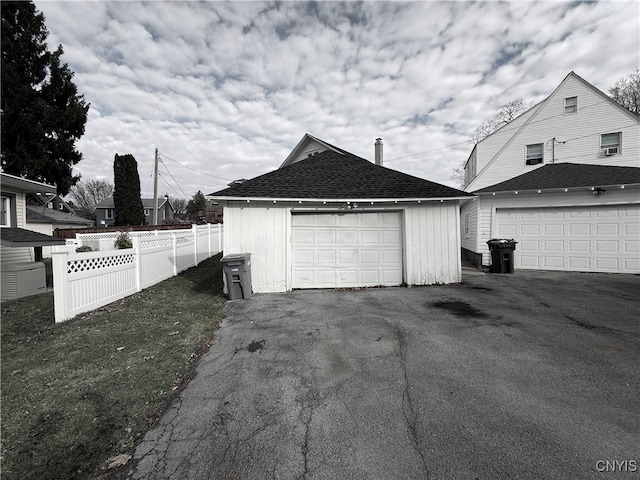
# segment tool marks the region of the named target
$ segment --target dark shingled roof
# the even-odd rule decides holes
[[[484,193],[523,190],[537,190],[582,187],[599,187],[611,185],[621,185],[640,184],[640,168],[566,163],[559,163],[555,164],[547,164],[532,171],[497,184],[474,191],[473,193]]]
[[[282,199],[392,199],[415,198],[420,199],[465,197],[471,194],[443,185],[425,180],[393,170],[373,164],[367,160],[344,151],[338,152],[327,150],[313,156],[271,172],[211,194],[215,198],[228,197]]]
[[[0,231],[1,245],[9,247],[32,247],[58,245],[63,245],[67,242],[63,239],[20,228],[2,228]]]

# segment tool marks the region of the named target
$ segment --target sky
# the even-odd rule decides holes
[[[61,44],[80,93],[91,104],[84,136],[76,144],[84,159],[74,169],[85,180],[113,180],[114,154],[132,154],[137,160],[143,198],[152,198],[155,148],[160,152],[158,194],[189,199],[200,189],[205,195],[222,189],[232,180],[253,177],[276,170],[306,133],[373,162],[375,138],[384,140],[384,166],[438,183],[454,186],[451,171],[462,166],[471,152],[473,131],[508,102],[520,98],[533,105],[545,99],[571,70],[606,93],[613,83],[640,68],[640,1],[585,2],[545,1],[352,2],[72,1],[35,0],[36,8],[45,15],[50,50]]]

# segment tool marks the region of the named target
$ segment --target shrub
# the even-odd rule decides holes
[[[75,249],[76,253],[89,252],[93,251],[91,247],[87,245],[84,245],[77,248]]]
[[[132,241],[128,234],[129,233],[123,232],[119,234],[114,243],[114,247],[117,249],[125,249],[132,248],[133,246]]]

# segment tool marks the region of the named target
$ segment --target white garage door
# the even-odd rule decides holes
[[[402,237],[401,214],[396,212],[381,212],[377,213],[311,214],[293,214],[292,219],[292,288],[322,288],[376,286],[381,285],[388,286],[399,285],[403,282],[402,267]]]
[[[640,273],[640,205],[623,205],[619,206],[531,209],[497,209],[497,236],[501,238],[513,238],[517,241],[514,268],[530,269],[628,273]]]

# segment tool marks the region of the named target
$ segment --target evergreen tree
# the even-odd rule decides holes
[[[205,196],[199,191],[187,202],[186,209],[187,213],[188,213],[193,221],[197,221],[199,216],[204,215],[204,211],[207,204]]]
[[[136,161],[132,154],[120,155],[116,154],[114,161],[114,190],[113,195],[115,215],[115,225],[119,226],[136,225],[141,225],[145,224],[144,210],[140,195],[141,194],[140,181]]]
[[[73,74],[62,60],[63,50],[61,45],[53,52],[48,52],[46,41],[48,34],[42,13],[38,12],[32,2],[14,2],[2,1],[1,6],[2,23],[1,28],[1,103],[2,107],[1,132],[1,164],[4,172],[58,185],[58,194],[65,196],[80,177],[73,175],[73,167],[83,158],[75,146],[76,141],[83,135],[89,106],[78,92],[72,80]]]

